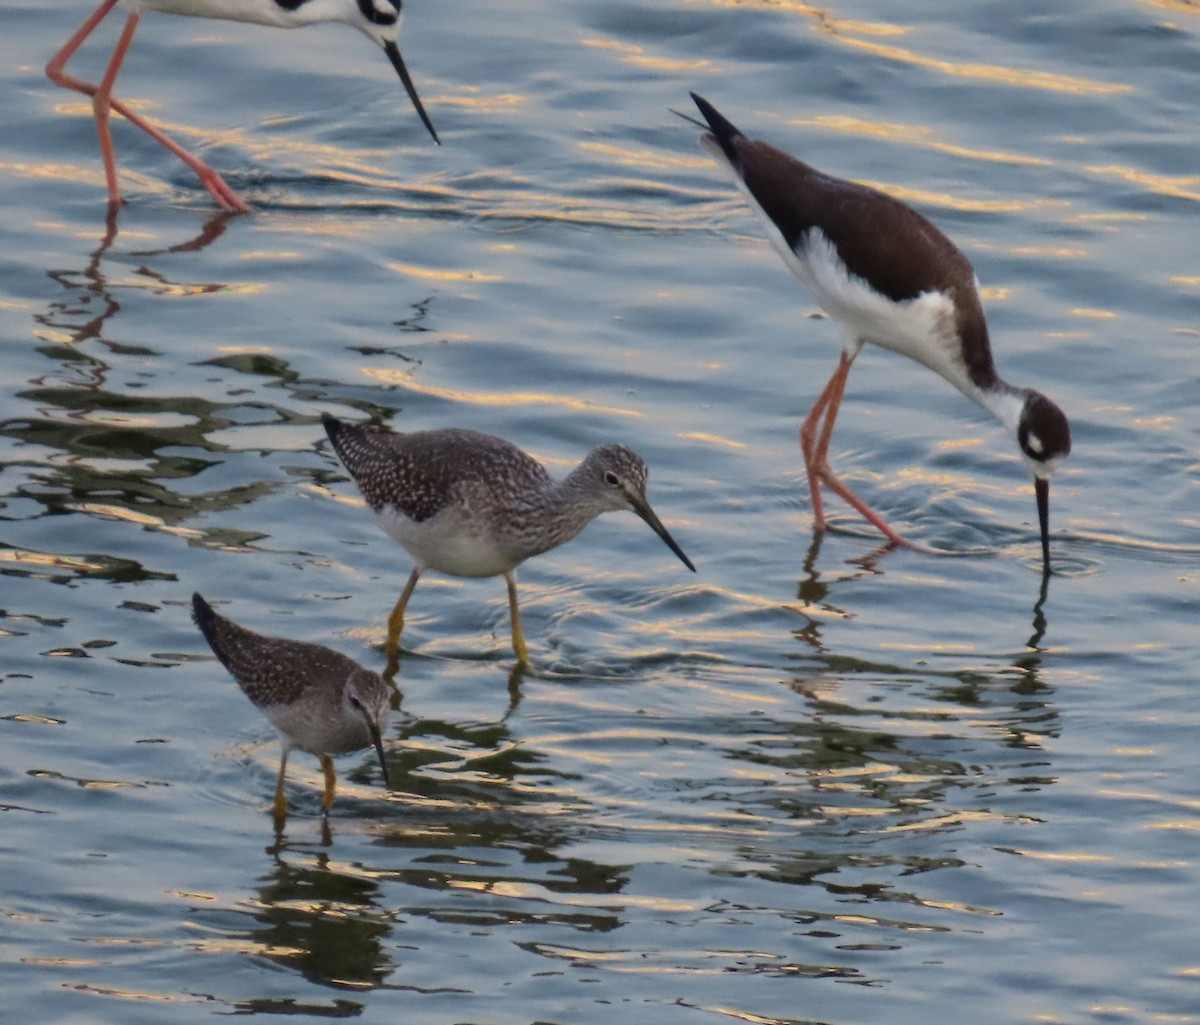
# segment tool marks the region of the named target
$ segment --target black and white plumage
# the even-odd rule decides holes
[[[189,165],[222,209],[245,213],[251,209],[210,166],[196,157],[113,96],[111,91],[144,10],[284,28],[296,28],[321,23],[343,23],[358,29],[382,47],[401,80],[417,112],[436,143],[438,136],[419,98],[397,44],[401,24],[402,0],[104,0],[48,63],[46,73],[54,83],[92,97],[111,207],[121,202],[109,122],[113,110],[144,131]],[[120,1],[130,12],[101,82],[92,84],[66,74],[66,65],[85,40]]]
[[[199,593],[192,595],[193,619],[219,660],[234,677],[244,693],[278,731],[282,749],[274,806],[277,821],[287,816],[283,786],[288,754],[295,747],[318,755],[325,775],[324,812],[328,812],[333,802],[336,777],[331,756],[374,746],[387,787],[388,774],[381,736],[389,715],[391,690],[378,674],[368,671],[348,657],[322,645],[261,635],[218,615]]]
[[[420,575],[428,568],[459,577],[505,576],[508,588],[514,650],[522,664],[528,661],[517,605],[514,570],[524,561],[574,538],[597,514],[624,509],[632,510],[648,524],[691,571],[695,568],[653,511],[646,498],[647,467],[641,458],[621,444],[595,448],[562,482],[555,482],[541,464],[506,440],[474,431],[455,428],[404,433],[343,422],[325,413],[322,418],[329,439],[375,515],[380,527],[411,554],[415,565],[389,620],[387,676],[395,673],[404,609]]]
[[[1010,386],[996,372],[974,271],[967,257],[931,222],[911,207],[877,190],[825,174],[766,143],[748,139],[703,98],[691,94],[706,122],[702,145],[719,162],[766,225],[768,237],[791,270],[826,312],[842,321],[849,330],[839,366],[802,426],[801,436],[818,530],[825,527],[819,484],[828,485],[896,543],[906,544],[881,518],[832,474],[826,456],[849,368],[864,343],[871,342],[922,363],[998,418],[1013,435],[1033,474],[1039,514],[1044,570],[1049,571],[1049,478],[1071,448],[1069,422],[1058,406],[1035,390]]]

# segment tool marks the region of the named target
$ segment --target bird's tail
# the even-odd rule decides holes
[[[236,657],[241,648],[239,641],[248,637],[255,637],[252,632],[219,615],[198,592],[192,595],[193,619],[216,656],[227,669],[236,676],[240,667],[235,665]]]
[[[710,103],[694,92],[690,94],[706,121],[710,132],[710,137],[717,145],[727,160],[736,167],[738,162],[738,157],[734,142],[737,138],[742,137],[742,133],[730,122]]]

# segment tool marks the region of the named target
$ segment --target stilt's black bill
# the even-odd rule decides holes
[[[687,567],[690,571],[695,572],[695,566],[672,537],[647,503],[631,501],[631,508],[649,525]]]
[[[420,100],[396,43],[390,41],[384,44],[384,49],[402,81],[417,112],[435,142],[440,145],[440,140],[433,125]]]
[[[1050,572],[1049,525],[1049,480],[1041,478],[1035,478],[1035,489],[1040,527],[1043,558],[1043,570],[1045,574]]]

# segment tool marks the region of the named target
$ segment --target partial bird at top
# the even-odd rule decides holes
[[[851,365],[864,343],[871,342],[922,363],[995,416],[1012,433],[1033,476],[1038,510],[1044,573],[1049,571],[1049,478],[1071,449],[1070,425],[1060,408],[1038,391],[1008,385],[995,370],[975,275],[969,260],[946,235],[913,208],[875,189],[827,175],[766,143],[749,139],[704,99],[692,93],[706,124],[680,114],[706,131],[701,144],[731,175],[734,183],[766,224],[768,237],[794,275],[807,287],[820,307],[847,326],[847,334],[839,365],[802,425],[800,434],[818,531],[826,528],[820,486],[825,484],[869,520],[892,542],[913,548],[833,474],[826,456]]]
[[[252,208],[209,166],[111,95],[112,89],[134,35],[143,9],[188,16],[219,19],[284,28],[294,28],[328,22],[350,24],[381,45],[402,81],[417,112],[436,143],[440,141],[419,98],[397,45],[401,22],[402,0],[121,0],[131,11],[99,84],[88,83],[66,73],[67,63],[119,0],[104,0],[50,61],[45,71],[53,83],[91,96],[106,178],[110,207],[121,201],[109,121],[113,110],[144,131],[186,163],[224,210],[246,213]]]

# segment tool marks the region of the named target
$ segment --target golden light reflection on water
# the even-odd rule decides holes
[[[1142,0],[1142,2],[1157,8],[1193,16],[1200,16],[1200,6],[1196,5],[1196,0]]]
[[[554,406],[576,411],[600,412],[608,415],[642,419],[644,414],[635,410],[600,405],[574,396],[545,393],[523,392],[504,393],[498,392],[474,392],[418,384],[406,371],[367,367],[362,369],[362,373],[373,380],[417,394],[475,406],[504,407],[538,405]]]
[[[875,56],[895,62],[917,66],[952,77],[967,78],[1013,86],[1083,95],[1101,95],[1132,92],[1133,86],[1122,83],[1103,83],[1050,72],[970,62],[961,63],[924,56],[911,50],[854,38],[848,34],[834,30],[828,34],[843,45],[866,51]]]
[[[577,147],[583,152],[612,157],[616,163],[626,166],[635,166],[646,170],[699,169],[707,169],[712,166],[712,159],[701,153],[693,157],[675,154],[660,150],[633,149],[608,143],[588,142],[580,142]]]
[[[473,282],[493,283],[503,281],[503,277],[499,275],[490,275],[479,271],[467,270],[461,271],[441,270],[410,264],[392,262],[387,265],[389,269],[406,276],[424,280],[430,280],[446,282],[475,281]]]
[[[1193,175],[1183,176],[1156,175],[1137,168],[1120,165],[1096,165],[1085,168],[1090,173],[1106,177],[1114,177],[1127,182],[1141,186],[1157,194],[1196,201],[1200,201],[1200,193],[1195,187],[1200,185],[1200,176]]]
[[[204,537],[203,531],[182,527],[170,526],[160,518],[119,506],[91,503],[70,503],[66,508],[79,512],[120,520],[185,538],[199,539]]]
[[[639,907],[664,912],[700,911],[710,903],[710,899],[703,895],[691,900],[672,898],[664,896],[643,896],[629,893],[613,894],[589,894],[577,892],[555,892],[540,884],[488,879],[481,880],[454,879],[446,881],[449,888],[470,890],[514,898],[539,900],[567,906],[604,908],[625,907]]]
[[[1016,255],[1046,257],[1073,258],[1086,257],[1088,254],[1087,250],[1079,248],[1029,245],[1011,247],[1008,251]]]
[[[452,106],[474,110],[491,112],[507,110],[513,111],[527,104],[529,98],[523,94],[508,93],[500,94],[469,96],[452,96],[446,95],[431,98],[431,101],[443,106]]]
[[[1037,851],[1028,849],[1012,848],[1006,848],[1007,852],[1036,860],[1054,862],[1079,863],[1103,863],[1115,861],[1114,856],[1099,854],[1087,854],[1079,852],[1067,852]]]
[[[964,810],[960,812],[950,813],[915,822],[911,822],[881,827],[880,833],[897,833],[929,830],[962,825],[967,822],[1012,822],[1016,817],[1004,814],[979,811]]]
[[[910,203],[932,205],[967,212],[1013,213],[1039,209],[1062,208],[1070,205],[1068,201],[1044,198],[987,200],[971,199],[956,195],[929,191],[906,186],[890,185],[860,179],[863,184]]]
[[[789,11],[814,20],[813,30],[823,33],[840,44],[865,51],[875,56],[898,63],[914,65],[952,77],[968,78],[1014,86],[1085,95],[1104,95],[1132,92],[1133,86],[1122,83],[1105,83],[1056,73],[973,62],[957,62],[929,57],[908,49],[882,44],[863,37],[879,37],[905,35],[916,31],[910,27],[887,23],[844,21],[830,16],[827,8],[786,0],[752,0],[753,6]],[[751,5],[747,0],[685,0],[720,7],[737,7]]]
[[[642,47],[608,38],[591,37],[582,39],[582,45],[619,53],[624,61],[639,67],[670,73],[698,70],[711,67],[711,62],[704,59],[680,60],[648,55]]]
[[[63,988],[93,995],[115,998],[140,1002],[167,1003],[173,1004],[186,1003],[197,1003],[207,1001],[207,997],[182,996],[173,994],[151,993],[113,987],[108,987],[85,983],[68,983],[62,983]]]
[[[33,566],[59,568],[88,572],[94,572],[103,569],[102,565],[69,556],[52,555],[20,549],[11,548],[9,549],[0,549],[0,563],[20,564]]]
[[[981,161],[1036,166],[1054,166],[1051,160],[1030,155],[998,150],[984,150],[956,145],[939,141],[934,138],[934,129],[930,126],[918,124],[904,124],[872,121],[846,116],[827,115],[806,119],[788,121],[789,126],[817,127],[857,136],[889,140],[920,145],[927,149]]]
[[[702,442],[708,444],[739,450],[747,449],[749,446],[745,443],[739,442],[713,434],[698,432],[689,432],[685,433],[679,433],[675,436],[682,440],[689,440]]]

